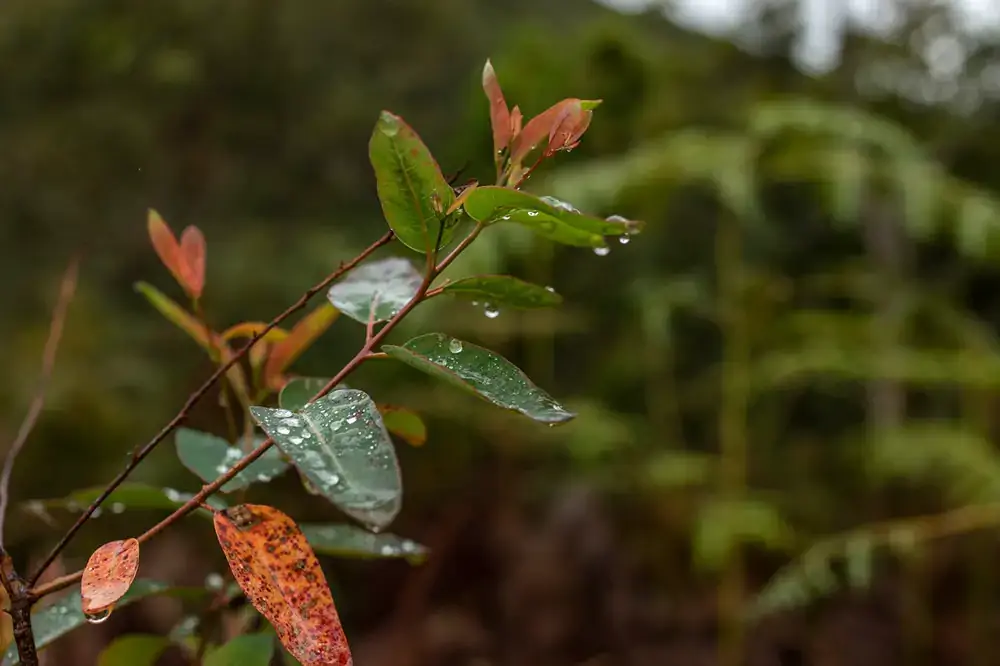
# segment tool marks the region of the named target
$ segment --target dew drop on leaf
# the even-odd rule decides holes
[[[456,354],[461,353],[463,349],[463,345],[461,341],[456,339],[452,339],[449,343],[449,349],[451,353]]]
[[[600,246],[593,249],[594,254],[601,257],[606,256],[610,253],[610,248],[606,246]]]
[[[623,245],[628,244],[630,241],[630,237],[628,234],[624,234],[620,236],[619,237],[619,243]]]
[[[485,316],[490,319],[494,319],[498,317],[500,313],[500,310],[491,304],[486,304],[484,311]]]
[[[99,624],[105,622],[111,615],[113,608],[110,607],[95,613],[85,613],[84,616],[87,622],[93,624]]]

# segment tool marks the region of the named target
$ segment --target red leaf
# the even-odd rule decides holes
[[[84,614],[97,619],[104,619],[109,615],[115,603],[127,592],[135,577],[139,566],[139,542],[133,538],[108,543],[97,549],[91,556],[83,572],[81,581],[82,609]]]
[[[592,110],[600,101],[596,100],[583,100],[576,98],[569,98],[558,102],[530,120],[517,137],[513,141],[511,149],[511,160],[514,165],[518,164],[537,146],[544,140],[552,141],[556,131],[569,129],[569,134],[565,134],[564,138],[572,137],[577,143],[589,124]]]
[[[179,284],[183,285],[183,270],[180,246],[175,236],[159,214],[151,208],[148,212],[147,223],[148,233],[154,249],[164,266],[168,269]]]
[[[183,278],[181,284],[192,299],[199,299],[204,288],[205,276],[206,242],[202,231],[194,226],[188,226],[182,234],[180,242],[180,262]]]
[[[328,303],[324,302],[298,322],[289,332],[288,336],[273,346],[265,368],[264,375],[268,380],[275,379],[286,369],[332,324],[339,314],[338,310]],[[268,381],[268,386],[273,385]]]
[[[512,127],[511,116],[491,62],[487,60],[483,71],[482,84],[490,105],[490,114],[494,143],[494,154],[498,154],[509,145],[512,135]]]
[[[285,648],[304,666],[353,666],[352,656],[327,582],[313,551],[299,528],[291,518],[273,507],[249,504],[243,504],[215,514],[214,522],[218,540],[236,580],[253,606],[271,623]]]
[[[583,109],[582,105],[578,103],[566,107],[553,125],[549,135],[549,141],[544,154],[548,157],[561,150],[571,150],[577,146],[582,135],[589,126],[593,115],[592,111]]]

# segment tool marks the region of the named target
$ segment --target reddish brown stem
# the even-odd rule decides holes
[[[371,350],[382,341],[395,326],[425,298],[429,285],[479,234],[486,225],[481,223],[439,263],[430,267],[418,291],[410,301],[398,312],[374,335],[368,340],[362,348],[310,401],[321,398],[341,382],[362,363],[373,355]],[[274,443],[272,439],[268,438],[234,465],[231,469],[211,483],[203,487],[201,491],[172,513],[137,538],[140,544],[158,534],[200,506],[226,483],[265,453]],[[32,598],[36,600],[69,586],[81,579],[82,570],[53,580],[32,590]]]
[[[96,510],[154,448],[187,419],[191,410],[230,368],[240,361],[268,333],[293,314],[304,307],[315,294],[326,288],[377,250],[391,241],[395,235],[390,231],[350,261],[343,263],[334,271],[304,293],[296,302],[275,318],[252,338],[225,363],[219,366],[213,374],[189,397],[175,417],[169,422],[147,443],[134,451],[128,464],[108,485],[98,498],[86,509],[52,550],[29,580],[31,586],[35,586],[39,578]],[[203,501],[209,494],[199,495],[198,502]],[[255,459],[262,451],[255,456],[253,452],[247,455]],[[223,480],[220,486],[230,479],[231,475]],[[198,507],[195,503],[188,510]],[[233,473],[240,470],[234,468]]]

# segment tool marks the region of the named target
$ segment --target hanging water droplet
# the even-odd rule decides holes
[[[607,246],[594,247],[593,252],[598,256],[607,256],[610,252],[610,248]]]
[[[629,243],[630,242],[630,238],[629,234],[624,234],[620,236],[619,237],[619,243],[623,245],[625,245]]]
[[[456,339],[452,339],[449,343],[449,349],[451,353],[456,354],[461,353],[463,349],[463,345],[461,341]]]
[[[628,219],[622,216],[618,215],[611,215],[606,218],[606,222],[619,223],[628,223],[629,221]]]
[[[490,319],[494,319],[498,317],[500,313],[500,310],[491,304],[486,304],[484,311],[485,316]]]
[[[99,624],[107,620],[110,616],[113,610],[112,606],[95,613],[85,613],[85,618],[88,623],[95,624]]]

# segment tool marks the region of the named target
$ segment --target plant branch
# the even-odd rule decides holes
[[[95,511],[153,449],[188,418],[190,411],[226,372],[248,354],[251,349],[268,333],[293,314],[304,307],[312,297],[352,269],[381,247],[389,243],[394,237],[394,233],[390,231],[351,260],[342,264],[334,271],[304,293],[299,299],[254,336],[225,363],[219,366],[211,376],[189,397],[175,417],[162,428],[148,443],[133,451],[132,458],[123,470],[108,485],[98,498],[89,506],[52,550],[29,580],[31,586],[35,586],[39,578]],[[247,464],[260,455],[261,451],[255,457],[253,451],[248,456],[254,456]]]
[[[4,547],[4,529],[9,500],[10,485],[14,463],[33,429],[43,409],[48,385],[51,377],[69,306],[75,293],[79,270],[79,258],[73,258],[66,270],[61,281],[58,299],[53,311],[47,339],[43,350],[41,374],[36,392],[15,439],[8,450],[0,478],[0,552]]]
[[[371,352],[405,316],[423,300],[431,283],[479,234],[486,225],[480,222],[441,262],[429,269],[418,291],[402,309],[398,312],[376,333],[370,338],[358,352],[310,401],[314,401],[324,396],[340,383],[366,360],[375,355]],[[261,456],[274,444],[273,439],[268,438],[239,461],[230,469],[191,498],[183,505],[137,538],[140,543],[145,542],[202,505],[206,499]],[[32,598],[36,600],[76,583],[82,577],[82,570],[53,580],[32,590]]]

